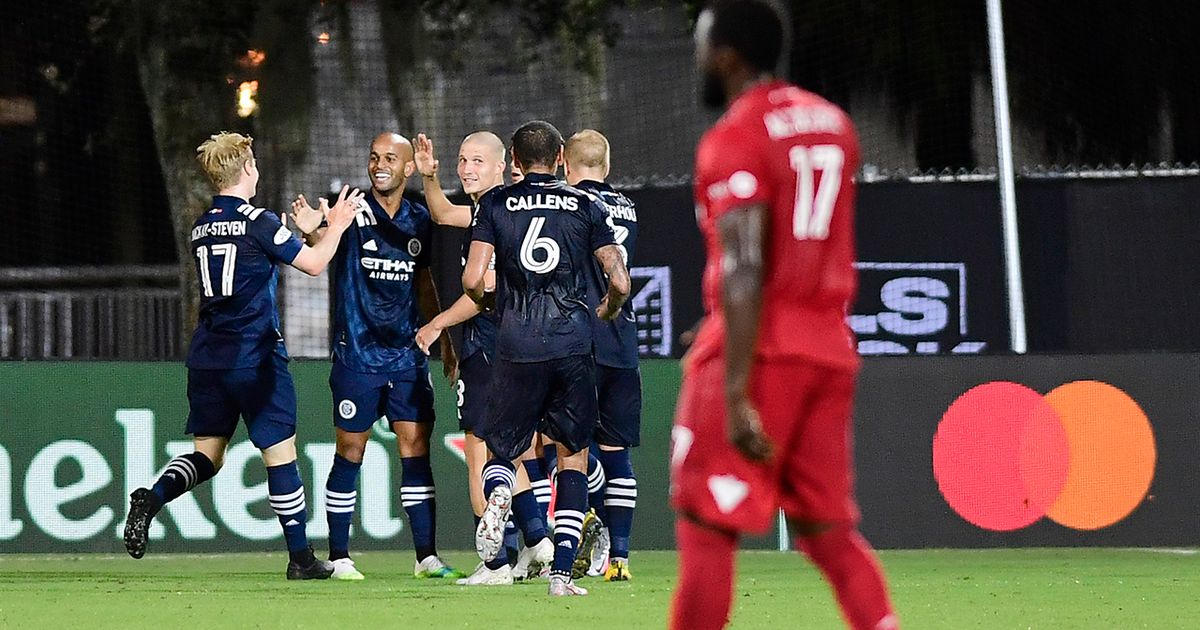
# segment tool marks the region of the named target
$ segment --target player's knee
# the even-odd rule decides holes
[[[288,464],[296,460],[296,456],[295,437],[293,436],[275,444],[261,449],[262,458],[266,466],[271,467],[281,465]]]
[[[411,422],[394,422],[393,426],[396,435],[398,451],[401,457],[421,457],[429,454],[430,426],[426,424]]]
[[[339,432],[336,442],[336,451],[339,456],[351,462],[359,463],[363,462],[366,445],[369,437],[369,432],[358,433],[344,432]]]

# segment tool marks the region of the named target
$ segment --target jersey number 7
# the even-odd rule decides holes
[[[791,167],[796,174],[796,192],[793,219],[793,235],[798,240],[823,240],[829,237],[829,229],[841,184],[841,174],[844,161],[844,150],[838,145],[818,145],[812,146],[795,146],[789,150],[789,159]],[[820,171],[822,175],[814,193],[815,171]]]
[[[234,277],[237,249],[236,243],[219,243],[212,245],[211,250],[213,257],[223,257],[221,269],[221,296],[228,296],[233,293]],[[196,256],[199,261],[198,265],[204,297],[213,297],[214,293],[209,266],[209,247],[201,246],[196,249]]]

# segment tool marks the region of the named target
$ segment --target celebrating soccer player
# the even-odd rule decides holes
[[[428,209],[403,198],[406,179],[414,173],[413,147],[407,139],[395,133],[382,133],[372,142],[366,170],[373,184],[362,211],[339,248],[334,261],[335,321],[330,386],[333,394],[336,453],[326,486],[326,507],[330,533],[330,559],[335,566],[334,579],[364,579],[349,554],[349,530],[357,498],[356,485],[371,427],[380,417],[386,418],[395,434],[402,468],[401,501],[409,519],[416,554],[415,577],[462,577],[439,558],[436,549],[436,496],[430,457],[430,440],[434,419],[433,392],[426,355],[417,346],[418,317],[432,318],[441,310],[429,265],[432,223]],[[313,210],[301,196],[293,204],[295,222],[320,241],[328,237],[316,230],[321,213]],[[446,343],[442,356],[448,377],[457,369],[453,349]]]
[[[854,172],[860,163],[856,134],[848,116],[831,102],[772,76],[782,50],[783,30],[778,14],[763,0],[714,1],[699,17],[695,36],[705,104],[728,110],[699,143],[694,174],[697,217],[707,245],[704,291],[706,317],[688,354],[673,435],[672,482],[680,560],[680,580],[674,597],[671,627],[682,630],[722,627],[729,618],[734,554],[741,532],[765,532],[781,506],[799,548],[818,566],[833,588],[847,625],[857,629],[890,629],[898,626],[874,552],[857,530],[858,511],[853,497],[851,465],[851,407],[859,361],[844,315],[857,286],[854,268]]]
[[[488,412],[487,401],[495,355],[496,317],[494,311],[481,312],[481,307],[465,295],[419,330],[417,336],[418,345],[427,352],[434,341],[449,327],[464,323],[459,379],[457,383],[459,424],[465,435],[464,453],[467,465],[469,493],[477,528],[485,504],[481,474],[487,458],[487,446],[474,433],[476,424]],[[438,161],[434,157],[433,142],[419,133],[416,144],[416,165],[424,178],[426,197],[435,223],[466,228],[461,254],[465,263],[471,241],[471,222],[481,197],[502,185],[505,166],[505,148],[502,140],[491,132],[480,131],[468,135],[460,145],[457,170],[463,190],[471,197],[474,207],[452,204],[442,190],[437,178]],[[511,570],[506,552],[480,565],[472,575],[458,581],[464,585],[503,585],[526,577],[551,561],[554,548],[546,533],[546,526],[531,487],[527,484],[520,484],[513,497],[513,515],[524,535],[526,547],[518,556]],[[494,287],[494,265],[490,265],[485,274],[485,285]],[[541,483],[548,485],[542,472]]]
[[[123,537],[127,551],[134,559],[144,556],[150,523],[161,507],[217,474],[240,415],[245,421],[251,442],[260,449],[267,472],[269,502],[282,525],[290,558],[286,572],[287,579],[326,579],[334,570],[330,563],[316,559],[306,537],[307,510],[304,489],[295,460],[296,397],[275,303],[276,265],[283,262],[311,275],[319,275],[333,257],[341,237],[354,220],[362,194],[344,187],[336,202],[323,217],[329,222],[325,239],[311,248],[301,243],[273,212],[250,205],[260,176],[251,146],[252,138],[234,133],[213,135],[196,149],[203,170],[219,191],[208,210],[193,224],[191,243],[201,290],[199,320],[187,356],[189,415],[185,432],[194,436],[195,451],[172,459],[152,487],[133,491]]]
[[[503,529],[511,507],[516,471],[513,462],[528,449],[538,429],[559,444],[554,538],[555,550],[549,585],[550,595],[586,595],[587,591],[571,582],[571,566],[574,561],[587,502],[586,464],[588,448],[598,420],[592,345],[592,314],[587,305],[587,279],[593,255],[610,278],[606,294],[594,311],[605,321],[617,317],[630,292],[630,281],[605,210],[587,194],[560,183],[554,176],[562,160],[563,138],[550,123],[534,121],[521,126],[512,138],[512,158],[524,175],[522,182],[483,196],[472,230],[472,241],[463,275],[464,291],[479,303],[495,300],[499,318],[497,354],[488,413],[476,426],[476,434],[483,438],[493,456],[483,469],[484,491],[489,497],[476,534],[476,547],[485,562],[494,558],[503,544]],[[496,272],[496,290],[487,291],[485,275],[494,253]]]
[[[639,444],[642,399],[636,322],[631,303],[627,302],[618,317],[609,322],[595,320],[594,334],[599,422],[594,438],[597,449],[593,452],[602,467],[602,522],[607,525],[586,573],[593,575],[604,574],[606,582],[629,580],[629,541],[637,495],[637,486],[629,449]],[[567,140],[564,155],[566,181],[571,186],[593,194],[607,211],[613,225],[617,245],[627,266],[634,253],[638,231],[636,210],[632,201],[605,183],[610,167],[610,148],[607,139],[598,131],[587,129],[575,134]],[[603,297],[606,279],[599,264],[592,264],[589,284],[591,303],[596,304]]]

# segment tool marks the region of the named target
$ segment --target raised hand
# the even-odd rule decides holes
[[[435,159],[433,143],[425,134],[422,133],[417,135],[414,145],[414,159],[417,170],[425,177],[436,178],[438,169],[439,162]]]
[[[360,210],[360,205],[365,195],[356,188],[351,191],[348,185],[344,185],[341,190],[336,202],[325,214],[330,228],[341,231],[349,227]]]
[[[310,234],[317,230],[325,219],[325,215],[328,210],[327,200],[320,198],[320,209],[313,208],[301,193],[292,203],[290,215],[293,221],[303,234]]]

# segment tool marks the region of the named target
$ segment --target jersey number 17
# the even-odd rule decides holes
[[[233,294],[234,276],[236,262],[237,246],[233,243],[219,243],[211,246],[212,257],[222,257],[220,293],[221,297]],[[198,266],[204,297],[214,297],[214,292],[209,264],[209,246],[201,246],[196,249],[195,255],[198,259]]]
[[[838,145],[827,145],[805,146],[801,145],[789,149],[789,163],[796,175],[796,190],[793,217],[793,235],[798,240],[823,240],[828,238],[830,225],[840,189],[842,169],[844,162],[844,150]],[[819,185],[815,185],[817,171],[821,172]]]

